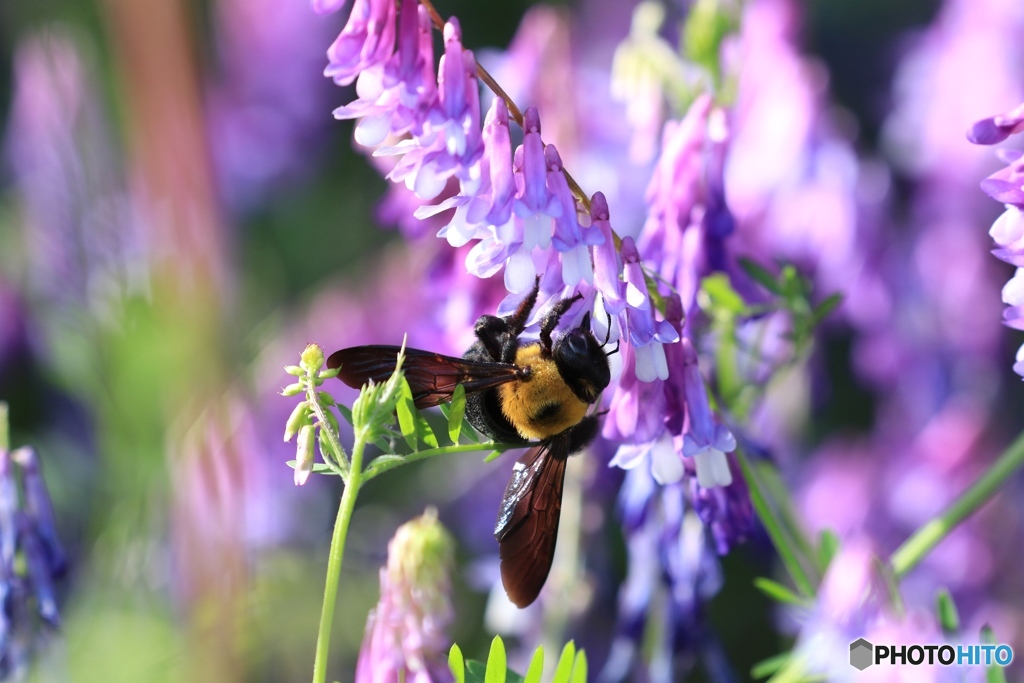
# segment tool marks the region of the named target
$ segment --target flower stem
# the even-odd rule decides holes
[[[314,666],[313,683],[326,683],[326,670],[331,630],[347,533],[350,524],[355,503],[362,481],[362,463],[365,444],[365,434],[356,434],[351,456],[351,466],[347,483],[342,496],[331,542],[324,597],[316,647]]]
[[[891,555],[891,564],[897,578],[902,578],[909,572],[941,541],[961,522],[976,511],[993,496],[1008,478],[1024,464],[1024,433],[1022,433],[988,470],[943,513],[920,528]]]
[[[750,491],[751,501],[782,562],[802,597],[812,598],[815,594],[814,585],[811,575],[801,560],[797,547],[785,525],[770,503],[764,487],[753,465],[741,450],[737,449],[735,453]]]
[[[6,451],[10,449],[9,422],[9,414],[8,403],[0,401],[0,451]]]

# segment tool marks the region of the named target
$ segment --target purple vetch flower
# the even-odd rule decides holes
[[[1002,289],[1002,301],[1009,306],[1003,312],[1004,325],[1024,331],[1024,246],[1024,170],[1024,156],[1017,150],[1002,155],[1009,165],[985,179],[981,186],[985,193],[1006,205],[1005,211],[993,224],[989,233],[998,246],[993,252],[1000,259],[1018,267],[1014,275]],[[975,123],[968,135],[969,140],[978,144],[993,144],[1005,140],[1012,134],[1024,131],[1024,103],[1009,113]],[[1016,373],[1024,378],[1024,344],[1018,350],[1013,368]]]
[[[439,196],[451,176],[457,177],[462,185],[462,194],[471,195],[476,193],[480,186],[482,173],[480,161],[483,154],[480,126],[479,89],[474,54],[462,47],[460,29],[456,19],[452,18],[444,25],[445,53],[442,57],[438,72],[438,100],[428,112],[422,134],[391,147],[377,149],[375,155],[401,155],[401,159],[387,177],[394,182],[403,182],[422,199],[430,199]]]
[[[353,82],[361,72],[385,62],[392,54],[395,48],[396,18],[396,3],[392,0],[354,0],[348,22],[328,51],[329,65],[325,68],[324,75],[334,80],[338,85],[347,85]]]
[[[396,51],[388,60],[362,71],[356,82],[357,100],[333,110],[336,119],[360,119],[355,128],[354,137],[356,142],[367,147],[376,147],[385,141],[389,134],[400,135],[411,131],[413,135],[420,135],[430,111],[436,104],[438,97],[433,59],[432,24],[427,10],[417,3],[403,3],[399,16],[399,31]]]
[[[982,145],[992,145],[1006,140],[1010,135],[1024,131],[1024,102],[1009,112],[984,119],[975,123],[967,133],[967,137],[972,143]]]
[[[544,148],[544,157],[547,168],[547,185],[562,207],[559,216],[554,219],[554,235],[551,243],[561,254],[563,281],[567,287],[573,287],[582,281],[593,284],[593,270],[591,258],[590,247],[602,244],[605,240],[602,232],[597,229],[581,227],[577,217],[576,202],[569,187],[563,171],[562,163],[554,144],[549,144]]]
[[[23,447],[11,452],[0,450],[0,677],[23,673],[33,652],[40,644],[41,637],[61,626],[54,585],[66,568],[66,558],[56,535],[52,505],[41,474],[37,455],[31,447]],[[18,470],[22,484],[18,485]]]
[[[653,640],[654,648],[648,668],[651,681],[678,681],[693,662],[692,655],[706,650],[710,643],[703,615],[705,602],[717,593],[722,583],[721,571],[716,557],[709,547],[704,527],[693,511],[687,511],[682,484],[659,485],[644,467],[627,471],[619,496],[619,508],[626,534],[628,565],[627,576],[619,595],[617,629],[600,681],[630,680],[630,672],[637,667],[642,643],[652,636],[647,631],[652,602],[661,591],[668,591],[668,618],[663,631]]]
[[[436,510],[428,509],[424,515],[401,526],[389,543],[387,565],[380,570],[380,600],[369,616],[355,675],[356,683],[396,683],[403,681],[418,683],[433,683],[453,680],[446,663],[446,654],[451,642],[446,632],[454,617],[450,599],[449,573],[453,559],[453,543],[448,533],[438,521]]]
[[[632,238],[626,237],[622,240],[621,253],[624,264],[625,298],[626,302],[624,329],[628,330],[630,344],[634,347],[636,355],[636,375],[639,380],[645,382],[668,379],[669,373],[663,344],[679,342],[679,334],[667,320],[656,321],[645,276],[640,263],[640,257]]]
[[[747,540],[755,529],[754,512],[748,488],[733,453],[727,454],[728,466],[732,474],[732,483],[722,486],[702,487],[697,479],[690,479],[690,499],[694,509],[700,519],[710,529],[718,555],[725,555],[735,546]]]
[[[538,111],[533,107],[529,107],[524,114],[524,142],[515,152],[513,166],[517,172],[516,181],[518,189],[513,206],[514,215],[522,222],[523,241],[527,249],[537,247],[548,249],[551,243],[553,220],[561,216],[564,205],[548,185],[548,178]]]
[[[599,230],[604,240],[595,246],[593,267],[594,273],[594,285],[601,295],[600,302],[603,310],[614,317],[626,306],[623,282],[618,278],[623,271],[622,258],[615,246],[610,221],[607,201],[603,193],[597,191],[591,199],[591,228]]]
[[[318,14],[329,14],[338,11],[348,0],[311,0],[311,6],[314,12]]]
[[[705,386],[700,373],[696,351],[689,339],[684,337],[682,341],[683,362],[682,377],[687,408],[688,426],[684,436],[683,455],[694,458],[698,483],[703,487],[728,486],[733,479],[726,454],[736,449],[736,440],[728,428],[714,420],[708,400]]]

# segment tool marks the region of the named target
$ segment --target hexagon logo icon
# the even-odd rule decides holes
[[[861,672],[873,664],[873,645],[863,637],[850,644],[850,664]]]

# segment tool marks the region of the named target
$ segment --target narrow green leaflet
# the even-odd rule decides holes
[[[312,469],[312,473],[327,474],[333,474],[335,475],[340,474],[328,465],[323,463],[314,463]],[[286,462],[286,465],[293,469],[297,466],[297,461],[293,459]]]
[[[742,298],[733,288],[727,276],[722,273],[718,273],[704,278],[701,282],[701,288],[713,302],[715,311],[737,315],[742,314],[746,309],[746,305]]]
[[[353,424],[353,418],[351,408],[339,403],[335,405],[341,414],[344,419],[351,425]]]
[[[958,611],[950,593],[944,586],[937,594],[937,604],[938,620],[943,632],[947,637],[955,635],[959,631],[960,625]]]
[[[568,641],[564,647],[561,654],[556,667],[555,673],[552,679],[552,683],[570,683],[570,679],[572,672],[576,649],[573,641]]]
[[[523,683],[540,683],[541,677],[543,672],[544,654],[543,646],[538,646],[532,658]]]
[[[505,683],[507,670],[507,663],[505,650],[503,642],[499,636],[495,636],[491,644],[486,667],[485,683]]]
[[[813,315],[813,320],[816,325],[825,319],[830,314],[841,304],[843,298],[840,293],[834,293],[825,299],[815,307]]]
[[[752,260],[745,258],[741,258],[738,263],[745,273],[770,292],[777,295],[782,291],[774,275],[769,271]]]
[[[587,683],[588,665],[586,656],[584,651],[582,649],[577,651],[573,666],[570,683]]]
[[[453,644],[449,652],[448,659],[449,669],[454,678],[454,683],[464,683],[465,679],[465,663],[463,655],[457,644]]]
[[[1006,683],[1006,679],[1004,669],[993,662],[992,664],[986,667],[986,683]],[[981,628],[981,642],[984,644],[997,644],[992,627],[988,623]]]
[[[488,463],[496,459],[505,452],[501,450],[493,450],[485,457],[484,462]]]
[[[801,607],[809,607],[809,602],[785,586],[768,578],[758,577],[753,582],[756,587],[769,597],[779,602]]]
[[[761,661],[754,665],[751,670],[751,677],[755,679],[767,678],[781,670],[789,661],[792,655],[792,652],[784,652]]]
[[[466,676],[465,683],[485,683],[486,667],[484,663],[474,660],[470,660],[466,662]],[[504,680],[505,683],[523,683],[523,677],[511,670],[506,670],[506,676]]]
[[[819,536],[817,552],[817,560],[820,572],[824,575],[840,547],[840,538],[830,529],[823,529]]]
[[[425,417],[418,411],[414,413],[417,439],[430,448],[438,448],[439,446],[437,439],[433,431]]]
[[[400,394],[395,408],[399,423],[400,430],[404,439],[410,448],[415,451],[418,445],[417,436],[417,415],[413,400],[411,389],[407,381],[403,378],[400,385]]]
[[[447,416],[448,420],[448,430],[449,436],[453,444],[458,444],[466,407],[465,390],[463,384],[458,384],[454,390],[450,406],[450,410]]]

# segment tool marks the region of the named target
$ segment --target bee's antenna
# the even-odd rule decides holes
[[[606,357],[610,356],[618,352],[619,350],[620,340],[616,340],[616,347],[611,352],[605,353]]]
[[[604,342],[603,342],[601,347],[606,346],[610,339],[611,326],[612,318],[610,314],[606,310],[607,322],[606,337]],[[616,349],[617,351],[618,347],[617,345]]]

